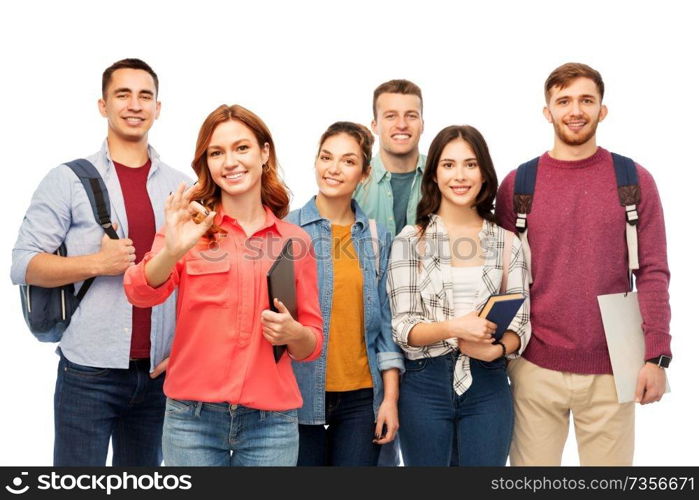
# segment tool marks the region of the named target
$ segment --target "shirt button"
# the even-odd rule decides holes
[[[124,328],[124,333],[130,333],[130,328]]]
[[[387,195],[390,199],[392,197],[392,193],[388,193]]]

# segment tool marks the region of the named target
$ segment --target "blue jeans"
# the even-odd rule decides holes
[[[166,466],[296,466],[299,445],[297,410],[277,411],[260,410],[226,403],[209,403],[167,398],[163,433],[163,449]]]
[[[399,403],[401,446],[406,466],[449,466],[452,458],[452,450],[455,434],[458,451],[458,462],[460,466],[505,466],[508,455],[513,426],[513,403],[505,367],[505,360],[501,358],[490,363],[473,359],[469,360],[473,381],[471,387],[459,397],[453,389],[453,372],[457,354],[451,353],[440,357],[415,360],[405,360],[406,371],[403,375]]]
[[[61,354],[58,369],[54,398],[54,419],[55,427],[54,466],[105,466],[110,439],[113,451],[112,466],[159,466],[162,460],[161,441],[165,400],[163,389],[164,373],[155,379],[149,377],[150,360],[131,361],[128,369],[94,368],[70,362]]]
[[[375,427],[373,407],[373,388],[342,392],[325,392],[327,430],[324,425],[299,425],[300,442],[298,466],[377,466],[381,446],[373,443]]]

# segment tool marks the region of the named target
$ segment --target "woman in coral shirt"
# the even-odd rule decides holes
[[[275,149],[270,132],[260,118],[242,106],[220,106],[207,117],[200,130],[192,165],[199,182],[186,190],[184,184],[165,201],[166,225],[157,233],[152,249],[137,266],[130,268],[125,277],[125,291],[132,304],[145,308],[162,302],[178,288],[177,323],[164,389],[168,397],[163,434],[163,452],[166,465],[255,465],[295,465],[298,452],[297,408],[303,404],[290,361],[311,361],[319,355],[322,345],[322,321],[319,308],[315,261],[309,238],[302,229],[280,219],[288,213],[289,193],[278,176]],[[267,296],[266,273],[288,239],[293,241],[298,317],[296,321],[283,304],[275,299],[276,312],[271,311]],[[273,354],[273,345],[287,345],[287,350],[277,363]]]

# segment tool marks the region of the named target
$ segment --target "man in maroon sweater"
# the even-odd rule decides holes
[[[628,287],[628,260],[625,236],[625,210],[619,201],[611,152],[596,145],[596,127],[608,113],[602,101],[605,86],[599,73],[585,64],[569,63],[556,69],[546,80],[544,117],[554,126],[554,148],[540,157],[531,212],[527,218],[528,238],[531,249],[531,308],[532,336],[523,357],[511,363],[509,369],[515,402],[515,426],[510,457],[511,465],[559,465],[568,432],[570,412],[574,418],[580,463],[584,465],[630,465],[633,459],[634,439],[634,402],[618,404],[597,296],[627,291]],[[638,247],[639,267],[635,275],[645,339],[645,365],[639,372],[635,402],[645,404],[661,400],[666,384],[664,368],[671,356],[669,327],[670,313],[668,288],[669,278],[662,207],[654,181],[648,171],[637,165],[641,199],[639,204]],[[510,172],[498,191],[496,213],[502,226],[514,232],[516,216],[513,206],[515,172]]]

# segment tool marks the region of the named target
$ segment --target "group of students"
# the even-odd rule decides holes
[[[378,155],[372,156],[374,137],[363,124],[335,122],[320,136],[314,169],[318,192],[299,209],[289,213],[289,192],[281,178],[273,137],[262,119],[241,105],[221,106],[210,113],[200,128],[192,164],[196,183],[161,162],[146,137],[159,112],[157,74],[143,61],[127,58],[105,69],[99,108],[108,121],[108,137],[101,151],[90,158],[108,187],[119,239],[110,241],[97,226],[81,183],[64,164],[50,172],[34,194],[13,252],[13,282],[54,287],[98,276],[61,340],[55,396],[55,465],[104,465],[111,438],[114,465],[202,465],[363,465],[421,465],[506,465],[536,465],[560,463],[570,411],[576,420],[581,463],[632,463],[634,404],[617,404],[601,322],[588,303],[598,294],[624,290],[624,248],[617,240],[593,241],[600,226],[624,223],[624,209],[603,198],[614,187],[610,152],[596,146],[595,129],[606,114],[600,73],[583,64],[569,63],[558,68],[547,78],[545,115],[555,128],[554,149],[540,158],[536,202],[525,245],[515,234],[513,173],[500,186],[485,139],[474,126],[447,126],[436,135],[425,158],[417,148],[423,129],[421,90],[408,80],[390,80],[374,90],[372,131],[379,137]],[[649,173],[638,166],[641,191],[640,266],[636,274],[646,339],[646,364],[639,376],[639,403],[660,400],[669,352],[668,272],[660,201]],[[295,316],[277,297],[269,304],[266,274],[288,240],[292,240],[297,307]],[[489,296],[502,292],[521,293],[527,298],[500,341],[492,340],[496,325],[477,315]],[[50,253],[65,240],[68,258]],[[589,223],[575,218],[600,215],[603,219]],[[287,346],[277,362],[274,346]]]

